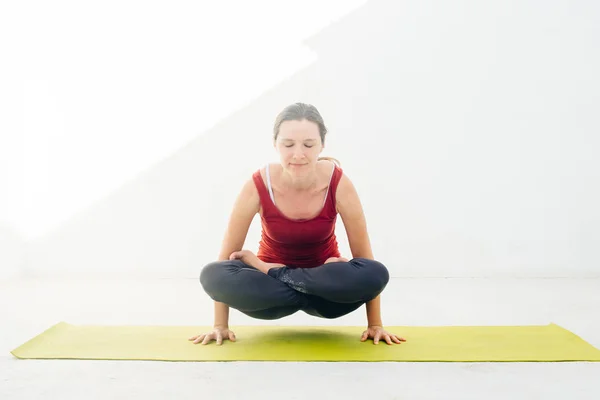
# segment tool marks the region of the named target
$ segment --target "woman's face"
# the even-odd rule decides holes
[[[298,121],[293,120],[289,121],[285,121],[281,124],[275,145],[280,157],[283,168],[292,174],[300,176],[314,169],[318,160],[319,155],[323,149],[323,145],[320,137],[319,128],[316,123],[306,120]]]

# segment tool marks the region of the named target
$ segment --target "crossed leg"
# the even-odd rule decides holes
[[[315,268],[290,268],[285,266],[273,267],[263,272],[239,260],[232,260],[213,262],[204,267],[199,278],[205,291],[213,300],[222,302],[254,318],[263,319],[278,319],[302,310],[311,315],[327,318],[336,318],[354,311],[366,302],[376,297],[383,291],[389,280],[389,274],[386,267],[378,261],[361,258],[355,258],[349,261],[332,262]]]

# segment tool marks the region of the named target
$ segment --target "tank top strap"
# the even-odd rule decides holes
[[[334,170],[331,179],[326,198],[324,208],[325,206],[326,215],[332,218],[337,214],[336,207],[336,194],[339,183],[343,175],[343,171],[341,167],[334,163]]]
[[[272,212],[275,206],[271,200],[268,189],[265,185],[261,175],[260,169],[259,169],[253,173],[252,177],[255,185],[259,194],[260,201],[263,212],[263,215],[267,214]]]
[[[329,196],[329,194],[331,190],[331,183],[333,180],[335,174],[335,170],[336,164],[332,162],[333,166],[329,181],[325,198],[323,203],[323,207],[325,206],[325,202],[326,203]]]
[[[270,174],[270,164],[267,163],[265,169],[266,167],[266,178],[268,190],[271,200],[273,203],[274,204],[275,203],[274,194],[272,188]]]

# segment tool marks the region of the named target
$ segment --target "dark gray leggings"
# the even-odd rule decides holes
[[[294,268],[282,267],[270,269],[268,275],[238,260],[219,261],[210,263],[203,268],[200,275],[200,281],[204,290],[213,300],[224,303],[253,318],[270,320],[282,318],[301,310],[311,315],[326,318],[335,318],[348,314],[379,295],[388,283],[389,275],[387,268],[378,261],[361,258],[355,258],[347,262],[335,262],[313,268]]]

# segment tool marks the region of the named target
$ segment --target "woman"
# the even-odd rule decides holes
[[[242,189],[236,200],[223,242],[218,261],[210,263],[201,270],[200,281],[204,290],[215,302],[214,330],[188,339],[196,343],[206,344],[213,340],[219,345],[225,340],[235,341],[235,334],[228,327],[230,306],[252,317],[262,319],[279,319],[301,310],[311,315],[326,318],[336,318],[347,314],[366,304],[368,325],[360,340],[372,339],[375,344],[382,340],[389,344],[406,341],[383,329],[380,313],[380,294],[388,283],[389,275],[386,267],[373,258],[361,203],[353,185],[332,158],[320,158],[327,131],[321,116],[314,106],[298,103],[286,107],[276,118],[274,130],[274,145],[280,155],[280,163],[268,165],[255,172]],[[257,256],[247,250],[242,250],[250,224],[257,213],[262,217],[262,235]],[[353,258],[349,260],[340,256],[334,230],[338,213],[342,218],[348,237]]]

